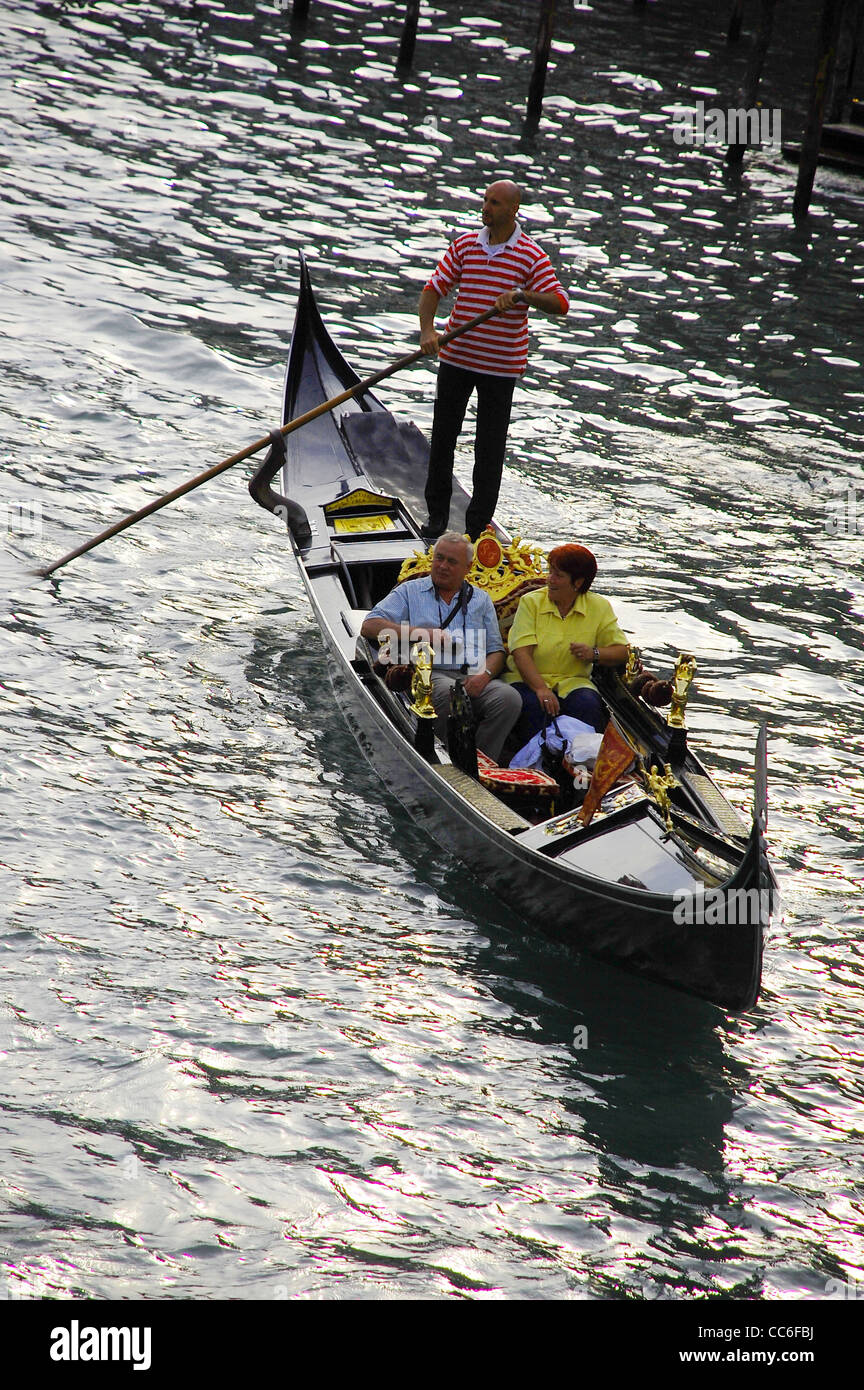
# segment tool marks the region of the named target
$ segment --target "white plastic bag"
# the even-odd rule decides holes
[[[542,762],[542,747],[544,743],[551,750],[559,752],[578,740],[581,749],[583,742],[589,737],[597,742],[592,744],[594,758],[603,736],[596,733],[590,725],[566,715],[559,715],[545,729],[534,736],[511,760],[510,768],[540,769]],[[572,760],[579,762],[584,760],[580,757]]]
[[[603,735],[590,728],[585,732],[581,732],[573,736],[570,741],[565,756],[568,762],[574,766],[583,765],[590,768],[595,762],[602,741]]]

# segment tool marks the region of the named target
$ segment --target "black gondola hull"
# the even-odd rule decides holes
[[[480,887],[523,918],[528,929],[651,980],[733,1010],[746,1010],[756,1002],[761,977],[762,925],[759,921],[733,925],[675,924],[667,895],[650,895],[579,876],[553,860],[545,863],[476,813],[394,729],[386,713],[369,692],[369,683],[344,657],[316,601],[314,587],[307,582],[307,591],[329,651],[329,666],[335,698],[365,757],[382,781],[413,818],[453,859],[467,866]],[[742,888],[770,885],[752,869],[759,841],[750,844],[739,871]]]

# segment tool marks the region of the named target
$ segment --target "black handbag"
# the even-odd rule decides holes
[[[541,770],[557,782],[560,796],[556,797],[556,805],[562,810],[570,809],[575,803],[575,795],[574,780],[564,765],[566,741],[557,724],[557,717],[550,720],[547,715],[541,737],[540,750]],[[554,727],[556,733],[562,741],[561,749],[551,747],[546,740],[550,727]]]

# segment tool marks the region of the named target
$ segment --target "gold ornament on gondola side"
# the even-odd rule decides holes
[[[411,660],[414,669],[411,684],[412,703],[408,708],[421,719],[433,719],[437,717],[431,698],[432,690],[432,677],[433,655],[432,649],[428,642],[421,640],[411,648]]]
[[[495,604],[530,580],[545,582],[548,568],[544,552],[523,542],[518,535],[507,546],[496,537],[491,527],[487,527],[475,544],[474,558],[467,577],[469,582],[485,590]],[[398,583],[427,574],[431,571],[433,545],[426,552],[416,551],[403,562],[398,578]]]
[[[696,662],[693,656],[687,653],[681,653],[678,658],[672,681],[672,695],[670,711],[667,717],[667,724],[673,728],[684,728],[684,714],[690,688],[696,669]]]
[[[667,830],[672,831],[670,792],[679,785],[670,767],[663,774],[656,767],[649,770],[642,770],[643,781],[646,789],[657,804],[658,808],[663,816]]]
[[[642,669],[642,654],[641,649],[631,644],[628,649],[628,654],[626,667],[623,679],[625,684],[628,685],[635,680]]]

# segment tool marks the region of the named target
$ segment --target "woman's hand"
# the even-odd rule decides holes
[[[535,692],[541,707],[545,714],[552,718],[556,717],[560,710],[560,704],[555,692],[551,690],[547,685],[535,691]]]
[[[589,662],[594,661],[594,648],[586,644],[574,643],[570,643],[570,653],[578,660]]]

